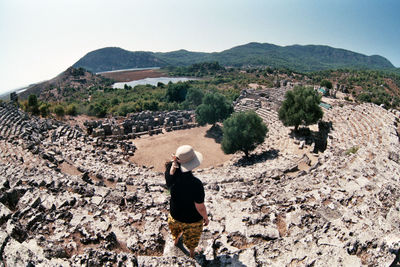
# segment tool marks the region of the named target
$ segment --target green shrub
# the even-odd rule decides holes
[[[117,98],[113,98],[111,102],[111,105],[114,106],[119,105],[120,104],[120,100]]]
[[[65,111],[63,106],[61,105],[56,105],[54,108],[54,113],[59,117],[63,117],[65,115]]]
[[[357,152],[359,149],[359,147],[358,146],[354,146],[350,148],[344,153],[347,155],[349,155],[357,153]]]
[[[77,110],[77,106],[75,104],[71,104],[67,106],[65,113],[68,115],[72,116],[76,116],[78,114]]]
[[[49,104],[45,103],[42,103],[39,108],[40,115],[43,117],[47,117],[49,114]]]
[[[332,89],[332,82],[331,82],[327,80],[322,80],[322,82],[320,84],[321,87],[326,87],[328,89]]]

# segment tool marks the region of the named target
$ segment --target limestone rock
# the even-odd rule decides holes
[[[28,235],[26,231],[18,222],[14,222],[10,220],[7,223],[6,230],[8,235],[9,235],[16,240],[21,243],[27,239]]]
[[[0,227],[3,224],[11,217],[12,213],[6,206],[1,203],[0,204]]]

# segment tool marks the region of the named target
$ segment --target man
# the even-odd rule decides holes
[[[165,179],[171,194],[170,207],[170,213],[168,217],[168,224],[176,247],[182,235],[184,245],[189,249],[190,255],[193,258],[195,254],[195,249],[199,242],[204,225],[206,227],[209,223],[206,207],[204,203],[205,194],[202,182],[192,174],[192,170],[200,165],[203,159],[202,153],[193,150],[192,146],[184,145],[177,148],[175,155],[172,155],[172,164],[166,164]]]

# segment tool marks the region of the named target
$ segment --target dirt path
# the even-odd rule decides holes
[[[137,149],[134,155],[130,160],[140,165],[150,166],[154,166],[154,170],[164,172],[164,162],[170,159],[170,155],[176,151],[177,147],[187,144],[192,146],[196,150],[203,154],[204,159],[199,168],[205,168],[213,166],[216,167],[231,159],[232,155],[225,155],[221,149],[220,144],[216,143],[214,139],[206,136],[206,132],[212,126],[204,126],[195,128],[175,131],[153,136],[147,136],[134,140]]]

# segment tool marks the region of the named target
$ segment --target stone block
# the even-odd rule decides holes
[[[105,132],[104,129],[98,128],[100,129],[94,129],[92,133],[92,136],[95,137],[103,137],[105,136]]]
[[[112,133],[111,125],[109,124],[103,124],[102,129],[103,127],[105,135],[111,135]]]

